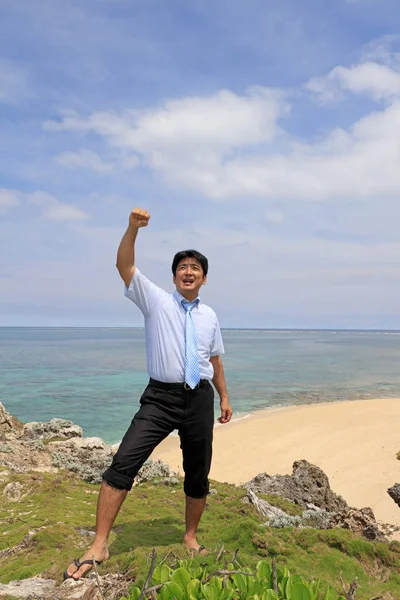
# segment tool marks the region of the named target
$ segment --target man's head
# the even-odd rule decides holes
[[[192,249],[178,252],[174,257],[172,264],[173,281],[176,286],[177,291],[188,300],[193,300],[197,297],[200,287],[206,283],[208,268],[208,261],[206,257],[197,251]]]

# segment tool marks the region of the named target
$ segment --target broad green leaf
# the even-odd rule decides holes
[[[269,581],[271,574],[271,568],[269,564],[266,560],[260,560],[257,564],[256,571],[258,580],[265,580],[265,579]]]
[[[218,588],[210,582],[201,586],[201,589],[206,600],[218,600],[219,594],[220,592]]]
[[[177,583],[184,590],[191,579],[190,575],[186,569],[182,567],[180,567],[174,571],[171,576],[171,581],[173,581]]]
[[[269,589],[264,592],[262,596],[262,600],[279,600],[279,598],[275,591],[273,589]]]
[[[221,579],[218,577],[213,577],[210,581],[210,586],[216,588],[219,593],[222,589],[222,579]]]
[[[330,586],[327,589],[323,600],[338,600],[337,592]]]
[[[253,597],[251,596],[256,595],[262,594],[263,591],[266,587],[265,582],[260,581],[257,579],[249,578],[248,585],[248,590],[247,592],[249,597]]]
[[[181,587],[174,581],[170,581],[163,586],[160,593],[161,600],[182,600],[185,594]]]
[[[194,597],[198,597],[198,592],[199,592],[201,588],[201,584],[199,580],[197,579],[191,579],[188,583],[186,587],[187,594],[192,595],[196,596]]]
[[[239,591],[247,593],[248,587],[248,583],[247,579],[249,578],[237,573],[231,576],[234,583]]]
[[[279,583],[284,577],[284,575],[281,570],[277,568],[276,570],[277,582]]]
[[[170,577],[170,575],[173,571],[172,570],[169,566],[164,564],[165,565],[158,566],[155,568],[151,581],[152,585],[155,585],[169,581]]]
[[[194,565],[186,570],[190,571],[189,572],[191,576],[191,578],[196,579],[201,579],[205,578],[205,574],[204,575],[203,571],[202,567]]]
[[[160,576],[161,572],[161,568],[162,567],[158,566],[154,569],[152,577],[151,582],[153,585],[157,585],[157,584],[161,583]]]
[[[234,596],[235,592],[235,590],[231,588],[224,588],[220,593],[218,597],[218,600],[232,600]]]
[[[286,584],[285,593],[285,598],[288,600],[294,600],[293,595],[293,588],[295,584],[299,583],[303,583],[302,579],[299,575],[295,574],[289,577]]]
[[[287,582],[288,582],[288,577],[283,575],[281,580],[278,580],[278,588],[281,595],[285,598]]]
[[[319,598],[318,597],[319,590],[320,584],[320,580],[315,580],[317,581],[312,581],[310,585],[312,586],[312,591],[315,599]],[[336,598],[334,599],[336,600]]]
[[[283,576],[286,578],[289,578],[290,576],[290,572],[286,565],[285,564],[283,572]]]
[[[312,600],[312,598],[310,592],[305,584],[301,583],[296,583],[292,586],[291,591],[291,599],[288,600]]]
[[[137,587],[134,587],[130,592],[129,600],[138,600],[140,596],[141,592],[141,589]]]

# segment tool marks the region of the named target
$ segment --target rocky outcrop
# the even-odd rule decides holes
[[[102,600],[105,596],[109,600],[115,600],[123,596],[128,595],[128,589],[132,582],[128,577],[117,573],[99,576],[99,581],[97,582],[95,575],[91,574],[87,578],[76,582],[71,579],[66,580],[59,587],[54,580],[34,577],[16,581],[11,581],[8,585],[0,584],[0,600],[11,597],[20,599],[33,600]]]
[[[246,484],[247,494],[247,500],[256,506],[257,510],[268,519],[266,524],[273,527],[311,527],[323,529],[338,527],[347,529],[370,540],[384,540],[386,536],[391,534],[399,528],[384,524],[378,523],[371,508],[356,509],[349,506],[342,497],[337,495],[331,490],[328,477],[320,468],[303,460],[294,462],[292,475],[279,475],[271,476],[265,473],[260,474]],[[257,494],[267,494],[284,498],[305,509],[301,516],[292,516],[273,506],[265,500],[257,496]]]
[[[0,401],[0,442],[11,441],[17,439],[22,435],[24,426],[19,420],[8,413],[3,405]]]
[[[11,473],[23,474],[31,470],[42,471],[51,471],[60,468],[68,470],[75,473],[85,481],[96,484],[101,482],[103,473],[110,464],[114,453],[116,449],[97,437],[82,437],[82,428],[67,419],[54,418],[47,422],[31,422],[24,425],[7,412],[4,406],[0,402],[0,466],[5,467]],[[169,485],[176,485],[179,481],[169,467],[160,461],[147,460],[134,482],[138,484],[151,480]],[[7,488],[7,499],[18,501],[18,490],[13,487]]]
[[[336,494],[331,490],[328,477],[320,468],[304,460],[294,462],[292,475],[279,475],[271,476],[266,473],[261,473],[244,485],[248,489],[252,489],[254,492],[275,495],[289,500],[302,507],[307,508],[311,504],[319,508],[332,512],[344,509],[348,507],[346,501],[340,496]]]
[[[11,581],[8,585],[0,584],[0,600],[10,597],[16,598],[37,599],[44,600],[50,598],[54,598],[54,594],[56,586],[55,581],[38,577],[32,577],[34,578],[24,579],[16,581]]]
[[[387,490],[387,491],[389,495],[400,508],[400,483],[397,483]]]
[[[102,475],[110,464],[112,459],[113,453],[111,446],[107,445],[101,438],[94,437],[90,438],[73,438],[65,442],[49,442],[48,447],[51,453],[53,466],[66,469],[76,473],[85,481],[92,483],[100,483],[102,479]]]
[[[334,513],[330,517],[330,527],[337,527],[349,530],[369,540],[383,541],[386,535],[388,535],[393,532],[393,528],[387,525],[378,523],[371,508],[367,507],[360,509],[348,507],[347,509]]]
[[[83,431],[81,427],[74,424],[72,421],[58,418],[54,418],[47,422],[30,422],[24,425],[23,436],[26,439],[33,439],[48,440],[53,438],[62,439],[69,439],[71,438],[82,437]]]

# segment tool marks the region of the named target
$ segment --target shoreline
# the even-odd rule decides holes
[[[343,400],[285,407],[273,407],[257,411],[224,425],[218,425],[214,430],[213,462],[210,474],[211,479],[241,485],[263,471],[269,474],[291,474],[294,460],[305,459],[321,468],[328,476],[332,490],[343,496],[350,506],[358,508],[369,506],[374,512],[377,520],[400,526],[400,509],[387,493],[387,489],[400,481],[400,462],[395,456],[400,450],[400,398]],[[154,450],[151,458],[162,460],[182,475],[181,455],[178,436],[170,436]]]

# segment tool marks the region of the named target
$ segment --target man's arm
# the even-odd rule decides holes
[[[135,243],[139,228],[147,226],[151,215],[145,210],[136,207],[131,213],[129,217],[129,225],[121,241],[118,249],[116,266],[122,279],[127,287],[129,287],[135,271]]]
[[[220,397],[221,416],[217,419],[221,424],[227,423],[231,420],[232,414],[232,409],[230,405],[227,389],[223,366],[222,361],[220,355],[210,357],[210,361],[213,366],[214,370],[214,376],[212,381]]]

